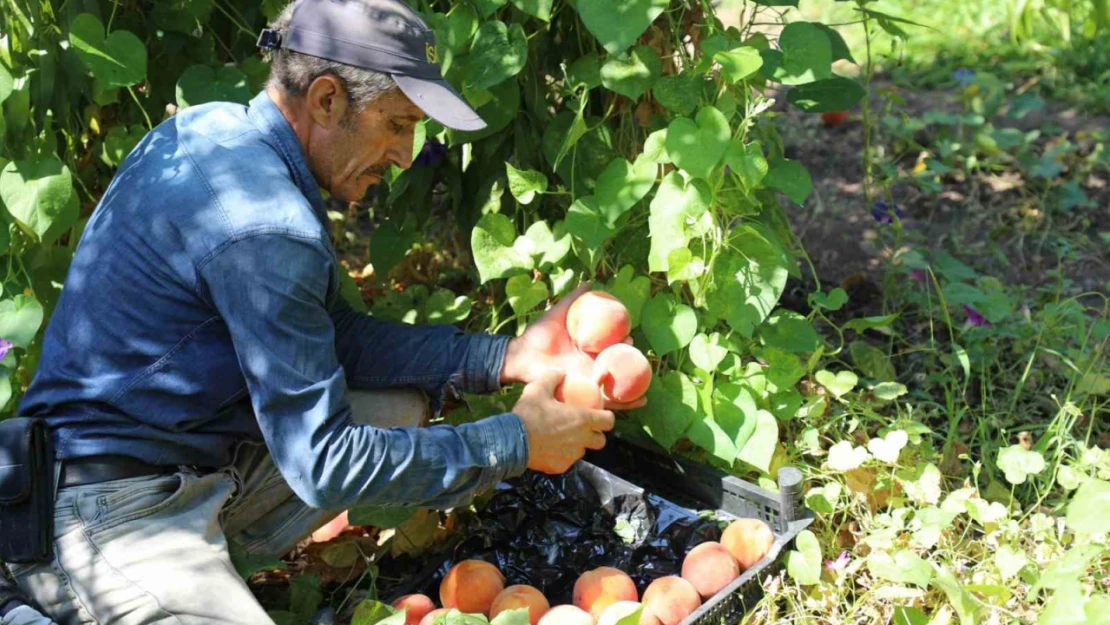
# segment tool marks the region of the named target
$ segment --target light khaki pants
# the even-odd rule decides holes
[[[228,540],[237,542],[249,553],[281,556],[342,511],[313,509],[304,504],[287,485],[262,444],[243,443],[236,449],[234,463],[217,472],[202,476],[187,470],[171,475],[135,478],[60,490],[55,507],[55,559],[45,564],[7,566],[19,584],[60,625],[95,624],[138,625],[152,623],[269,625],[273,623],[236,572],[229,557]],[[429,403],[422,393],[408,388],[350,394],[355,421],[382,427],[410,427],[423,424],[430,415]],[[31,619],[18,621],[27,625],[40,625]]]

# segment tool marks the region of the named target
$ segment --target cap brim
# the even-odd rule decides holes
[[[429,80],[401,75],[393,75],[394,81],[405,95],[430,118],[448,128],[463,131],[473,131],[485,129],[487,125],[454,88],[444,80]]]

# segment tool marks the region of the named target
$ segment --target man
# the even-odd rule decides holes
[[[414,126],[425,114],[446,126],[471,131],[484,123],[443,79],[431,58],[432,32],[399,0],[300,0],[285,11],[259,42],[274,49],[270,84],[246,106],[218,103],[187,108],[149,133],[124,162],[87,225],[46,336],[39,370],[21,406],[21,415],[48,419],[60,465],[53,560],[7,567],[19,586],[60,623],[272,623],[230,564],[228,540],[253,553],[281,554],[349,506],[373,504],[445,508],[467,503],[475,493],[528,469],[562,473],[589,448],[601,448],[613,413],[561,405],[552,395],[565,370],[589,371],[591,359],[574,348],[564,328],[569,296],[518,338],[464,334],[451,326],[416,327],[383,323],[354,312],[338,294],[338,263],[330,243],[321,187],[340,200],[356,201],[392,166],[410,166]],[[512,412],[462,426],[415,428],[428,414],[423,392],[438,410],[445,391],[482,393],[516,382],[528,385]]]

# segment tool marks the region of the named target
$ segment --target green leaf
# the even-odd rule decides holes
[[[666,129],[662,129],[651,133],[645,141],[643,151],[640,156],[660,164],[667,164],[672,162],[670,157],[666,150]]]
[[[943,567],[935,566],[935,573],[932,583],[943,590],[947,596],[952,607],[956,610],[961,625],[975,625],[982,607],[960,584],[953,574]]]
[[[1092,478],[1086,480],[1080,485],[1068,507],[1066,521],[1068,527],[1077,532],[1089,534],[1110,532],[1110,482]]]
[[[530,613],[528,608],[514,608],[516,609],[504,610],[490,621],[490,625],[530,625]]]
[[[700,80],[696,75],[689,73],[683,73],[670,76],[663,76],[658,79],[652,88],[653,95],[658,102],[667,109],[681,115],[690,115],[699,104]]]
[[[746,386],[729,382],[723,382],[715,387],[711,397],[714,419],[719,427],[729,435],[737,450],[743,450],[755,432],[759,423],[760,416],[752,390]],[[760,461],[752,449],[748,456],[748,460]],[[773,449],[774,440],[770,445]]]
[[[3,64],[0,64],[0,104],[9,97],[13,91],[14,87],[14,80],[11,74]]]
[[[102,88],[128,87],[139,83],[146,79],[147,63],[147,51],[142,41],[131,32],[124,30],[115,31],[106,37],[104,26],[94,14],[82,13],[75,17],[70,24],[69,41],[77,55],[93,74]]]
[[[832,76],[832,47],[829,38],[821,29],[809,22],[792,22],[783,29],[779,38],[779,46],[782,52],[782,61],[774,76],[775,80],[787,85],[797,85],[812,82]]]
[[[816,536],[810,530],[802,530],[795,539],[796,550],[791,550],[787,555],[786,566],[788,574],[801,585],[814,585],[820,582],[822,559],[820,545]]]
[[[813,305],[832,311],[838,310],[844,306],[848,300],[847,292],[843,289],[838,287],[832,290],[827,294],[820,292],[815,292],[810,295],[810,299]]]
[[[735,461],[738,451],[732,436],[719,425],[712,416],[703,411],[697,415],[695,420],[685,432],[685,437],[695,444],[723,462],[730,465]]]
[[[554,0],[510,0],[512,4],[523,12],[536,17],[544,21],[550,21],[552,7]]]
[[[591,0],[584,2],[576,2],[576,8],[585,26],[610,54],[620,54],[629,48],[647,29],[669,4],[669,0]]]
[[[1012,484],[1018,485],[1026,482],[1028,476],[1039,474],[1047,467],[1043,457],[1039,452],[1026,449],[1020,445],[1013,445],[999,451],[997,466],[1005,472],[1005,479]]]
[[[803,316],[795,312],[787,310],[779,310],[772,314],[759,328],[759,336],[762,344],[795,353],[806,353],[815,351],[818,346],[819,338],[811,323]]]
[[[885,401],[892,401],[906,394],[908,390],[903,384],[896,382],[883,382],[872,388],[872,393],[879,399]]]
[[[477,8],[479,16],[483,19],[488,17],[497,10],[506,4],[508,0],[470,0],[474,5]]]
[[[664,177],[650,205],[648,222],[650,235],[649,272],[667,272],[670,253],[676,249],[685,248],[688,243],[687,220],[698,219],[707,212],[712,200],[712,192],[704,181],[696,179],[687,184],[678,172],[672,172]]]
[[[1088,599],[1084,596],[1081,584],[1077,580],[1060,588],[1045,605],[1037,621],[1037,625],[1091,625],[1092,621],[1088,619],[1087,603]]]
[[[768,472],[773,458],[778,441],[778,423],[773,414],[765,410],[760,409],[755,412],[755,424],[754,429],[742,447],[737,457],[748,464],[757,468],[764,472]]]
[[[214,66],[198,64],[188,67],[180,76],[176,84],[176,101],[179,108],[183,109],[190,106],[217,101],[226,101],[247,104],[252,96],[247,76],[234,66]]]
[[[721,334],[716,332],[710,335],[699,333],[693,339],[689,347],[691,361],[699,368],[710,373],[714,372],[728,354],[728,349],[720,344]]]
[[[768,175],[769,167],[768,163],[764,157],[761,145],[757,140],[746,145],[736,140],[731,140],[724,158],[726,164],[734,175],[739,178],[745,190],[750,193]]]
[[[289,610],[295,614],[297,623],[310,623],[313,616],[323,601],[323,594],[320,588],[320,582],[318,577],[310,575],[293,576],[290,586]]]
[[[508,279],[505,288],[509,303],[516,315],[520,316],[530,311],[549,298],[549,293],[546,283],[539,281],[534,281],[530,275],[518,275]]]
[[[666,151],[676,165],[695,177],[708,178],[721,160],[729,146],[730,136],[730,129],[727,119],[715,107],[707,106],[699,110],[695,120],[682,117],[674,119],[667,128]]]
[[[731,82],[736,83],[747,78],[759,70],[764,62],[758,49],[748,46],[741,46],[731,50],[719,52],[714,55],[714,60],[720,64],[726,76]]]
[[[348,511],[348,523],[353,526],[367,526],[382,529],[394,529],[413,517],[418,508],[403,506],[381,505],[371,505],[369,506],[359,506],[352,508]]]
[[[624,157],[618,157],[611,161],[598,178],[595,191],[599,211],[605,218],[608,226],[615,227],[619,218],[650,192],[656,181],[659,168],[657,164],[641,155],[634,163],[629,163]]]
[[[476,111],[488,126],[484,129],[475,131],[460,131],[448,129],[447,134],[450,146],[472,142],[496,134],[509,125],[519,112],[521,99],[519,87],[516,80],[508,79],[489,89],[490,100],[480,105]]]
[[[363,558],[362,553],[357,542],[345,540],[327,546],[320,554],[320,558],[329,566],[335,568],[349,568],[353,566]]]
[[[678,371],[670,371],[660,377],[654,378],[646,395],[648,407],[636,409],[632,412],[655,441],[668,450],[678,441],[697,417],[698,395],[695,385],[688,377]]]
[[[651,286],[650,279],[645,276],[636,276],[635,271],[631,265],[624,265],[618,272],[607,284],[605,290],[620,300],[629,311],[632,330],[640,326],[642,309],[650,298]]]
[[[473,301],[468,296],[459,296],[447,289],[440,288],[435,290],[419,307],[421,323],[440,324],[451,324],[460,323],[468,317],[473,307]]]
[[[892,334],[890,327],[898,317],[898,314],[868,317],[854,319],[844,324],[843,329],[862,333],[867,330],[874,330],[886,335]]]
[[[587,89],[592,89],[601,86],[601,63],[597,52],[591,52],[576,60],[567,68],[567,82],[569,86],[575,89],[583,87]]]
[[[32,160],[17,160],[9,162],[0,173],[0,198],[11,215],[33,233],[42,243],[51,243],[43,238],[48,231],[64,229],[76,222],[77,215],[73,208],[74,193],[70,171],[62,161],[52,154]]]
[[[894,618],[893,625],[928,625],[930,621],[927,615],[918,608],[909,606],[896,606],[894,609]]]
[[[506,161],[506,170],[510,192],[522,204],[531,204],[536,194],[546,192],[548,185],[547,177],[541,172],[533,170],[518,170]]]
[[[514,245],[518,249],[527,253],[535,259],[535,266],[542,270],[559,264],[570,251],[571,243],[571,237],[566,231],[564,222],[560,221],[556,222],[554,232],[547,226],[546,222],[538,221],[530,226],[522,238],[518,238]],[[522,239],[528,241],[526,245]]]
[[[783,250],[752,227],[742,226],[735,229],[729,241],[730,251],[719,254],[713,269],[716,287],[716,293],[708,298],[710,312],[726,321],[732,329],[744,337],[752,337],[755,328],[768,317],[784,291],[788,275],[787,265],[788,261]]]
[[[618,228],[609,225],[609,219],[601,212],[596,196],[586,196],[577,200],[568,208],[565,222],[567,231],[582,241],[592,250],[598,250],[617,232]]]
[[[228,542],[230,560],[241,578],[245,580],[260,571],[277,570],[284,570],[286,567],[280,559],[269,555],[248,553],[242,545],[233,541]]]
[[[600,70],[601,81],[605,88],[635,100],[652,86],[662,71],[662,61],[654,48],[644,45],[634,47],[625,58],[610,57],[602,66]]]
[[[896,552],[892,555],[884,551],[874,551],[867,557],[867,565],[870,571],[881,579],[900,584],[913,584],[922,588],[927,588],[933,576],[933,570],[930,564],[910,550],[903,549]]]
[[[1058,557],[1048,564],[1041,576],[1030,590],[1030,596],[1035,596],[1040,589],[1058,590],[1084,576],[1094,559],[1102,555],[1106,549],[1102,545],[1091,543],[1076,546],[1068,550],[1062,557]]]
[[[352,616],[351,625],[377,625],[380,623],[387,625],[402,625],[405,621],[404,616],[404,611],[398,610],[384,603],[374,600],[363,600],[356,608]],[[394,618],[397,614],[401,614],[400,623],[395,624],[392,620],[386,621],[389,619]]]
[[[531,258],[513,246],[517,236],[511,218],[497,213],[490,213],[483,216],[475,226],[472,232],[471,243],[475,264],[479,272],[480,280],[482,284],[494,279],[509,277],[518,273],[524,272],[532,268],[533,263]]]
[[[849,351],[856,367],[868,378],[885,382],[892,382],[896,377],[896,372],[888,356],[881,350],[862,340],[857,340],[849,344]]]
[[[765,178],[765,184],[769,187],[783,192],[790,200],[799,205],[803,205],[812,190],[813,182],[807,169],[795,160],[780,159],[772,163],[769,171]]]
[[[112,127],[105,135],[100,159],[106,164],[112,167],[118,167],[124,159],[135,147],[145,135],[147,131],[142,125],[134,125],[128,126],[121,124]]]
[[[827,35],[830,41],[832,53],[832,59],[834,62],[838,60],[846,60],[854,64],[856,63],[847,44],[839,32],[833,28],[825,24],[813,22],[813,24]]]
[[[479,613],[471,614],[463,613],[456,609],[452,609],[446,615],[441,625],[487,625],[488,621],[484,615]]]
[[[856,81],[848,78],[837,76],[794,87],[787,94],[787,100],[804,111],[811,113],[820,113],[846,111],[853,107],[867,95],[866,89]]]
[[[792,388],[807,372],[801,360],[793,354],[776,347],[766,347],[761,350],[759,356],[768,364],[767,379],[778,388],[787,389]]]
[[[515,23],[510,27],[496,19],[482,24],[475,35],[470,54],[467,58],[467,70],[466,89],[471,90],[488,89],[503,82],[519,73],[526,63],[528,51],[527,37],[520,23]]]
[[[1017,550],[1008,545],[1001,545],[995,552],[993,560],[999,571],[1001,577],[1004,582],[1016,576],[1023,568],[1029,564],[1029,560],[1025,553]]]
[[[855,388],[858,381],[858,377],[850,371],[844,371],[834,374],[827,370],[820,370],[815,376],[815,380],[823,386],[836,397],[840,398]]]
[[[656,354],[660,356],[683,348],[690,344],[697,332],[698,325],[697,316],[692,309],[676,300],[675,296],[668,293],[659,293],[642,308],[642,328]]]

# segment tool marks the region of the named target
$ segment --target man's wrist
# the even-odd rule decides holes
[[[506,344],[499,381],[501,385],[526,382],[526,378],[524,373],[525,361],[522,351],[522,345],[519,337],[513,337]]]

